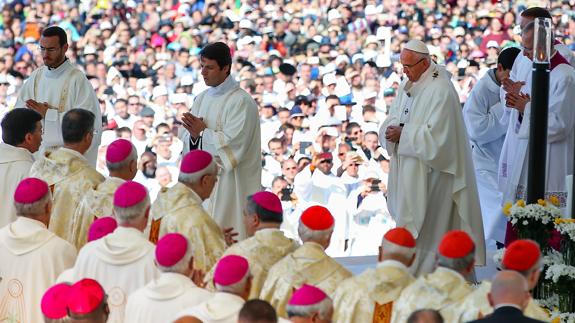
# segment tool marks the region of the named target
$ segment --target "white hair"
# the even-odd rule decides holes
[[[217,165],[214,158],[212,160],[208,166],[201,170],[194,173],[188,174],[184,173],[180,171],[178,178],[178,182],[185,184],[198,184],[202,177],[206,175],[210,175],[211,174],[216,175],[218,170],[217,169]]]
[[[384,254],[394,255],[402,257],[406,259],[406,260],[410,260],[416,252],[416,248],[410,248],[402,246],[399,245],[389,241],[384,237],[382,240],[381,246],[383,250]]]
[[[295,317],[311,318],[313,314],[318,313],[320,319],[325,320],[329,320],[331,312],[333,305],[331,298],[326,296],[326,298],[320,302],[316,304],[306,306],[300,305],[286,305],[286,311],[288,315],[288,318]]]
[[[146,195],[145,199],[137,204],[133,206],[125,208],[114,206],[114,213],[117,220],[118,224],[129,224],[138,219],[144,216],[146,211],[150,205],[150,200],[149,195]]]
[[[232,293],[230,294],[240,295],[244,293],[250,277],[251,277],[250,270],[248,270],[242,279],[236,283],[229,285],[225,286],[215,283],[214,284],[217,291],[221,292]]]
[[[52,202],[52,196],[49,190],[41,199],[32,203],[19,203],[14,200],[14,204],[16,211],[16,215],[26,217],[32,217],[40,215],[44,215],[45,208],[48,203]]]
[[[171,266],[167,267],[162,266],[158,264],[156,264],[158,269],[162,272],[171,273],[175,273],[184,274],[189,268],[189,264],[190,260],[193,256],[193,254],[194,248],[193,250],[192,244],[190,240],[186,238],[187,244],[187,249],[185,255],[175,264]]]
[[[130,154],[123,160],[119,162],[112,163],[106,160],[106,164],[107,168],[110,172],[114,171],[118,171],[124,169],[129,166],[132,161],[137,161],[138,157],[136,149],[132,143],[132,148]]]
[[[329,241],[329,240],[335,226],[333,226],[325,230],[313,230],[307,227],[300,219],[298,228],[298,232],[300,239],[304,242],[310,241],[319,243]]]
[[[443,267],[451,269],[460,272],[465,270],[470,267],[473,263],[475,259],[475,247],[468,255],[459,258],[449,258],[444,256],[440,254],[438,256],[438,261],[437,263],[439,267]]]

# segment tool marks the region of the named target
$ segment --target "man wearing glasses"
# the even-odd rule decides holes
[[[100,142],[102,125],[99,104],[95,93],[86,76],[69,61],[65,55],[68,49],[67,34],[61,27],[53,26],[43,29],[39,49],[45,64],[34,71],[21,88],[16,104],[16,108],[31,108],[42,115],[45,131],[42,144],[41,151],[52,151],[64,144],[62,139],[61,124],[64,114],[71,109],[78,108],[90,111],[96,116],[94,125],[96,132],[90,148],[84,155],[93,167],[96,163],[97,151]]]
[[[388,188],[388,208],[398,226],[405,227],[413,233],[417,240],[417,254],[413,268],[415,274],[429,273],[435,266],[435,251],[443,235],[449,230],[466,230],[475,240],[478,265],[485,261],[483,226],[476,184],[468,141],[458,96],[451,82],[449,73],[431,60],[427,46],[419,40],[411,40],[404,47],[399,57],[406,77],[398,90],[398,96],[393,102],[389,116],[380,129],[380,137],[391,158]]]

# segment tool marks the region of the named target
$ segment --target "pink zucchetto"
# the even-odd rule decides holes
[[[132,151],[133,147],[131,142],[125,139],[118,139],[113,142],[107,147],[106,157],[106,161],[110,163],[118,163],[124,161],[128,157],[129,157]]]
[[[30,177],[22,180],[18,185],[15,191],[14,196],[14,201],[18,203],[24,204],[28,204],[36,202],[40,200],[48,193],[49,189],[48,184],[42,180],[36,178]]]
[[[65,283],[61,283],[53,286],[48,289],[43,296],[41,300],[41,309],[44,316],[50,319],[61,319],[67,316],[67,305],[71,286]]]
[[[232,285],[241,281],[245,277],[249,270],[249,264],[247,260],[243,257],[236,255],[229,255],[220,259],[217,264],[214,274],[214,283],[223,286],[227,286]]]
[[[180,168],[180,172],[187,174],[192,174],[197,172],[203,170],[210,165],[213,159],[212,155],[206,151],[200,150],[193,150],[188,153],[183,157]]]
[[[74,315],[86,315],[91,313],[99,307],[105,299],[106,295],[103,287],[95,280],[86,278],[77,282],[71,286],[69,294],[68,307],[71,316]]]
[[[170,267],[174,265],[180,261],[186,254],[188,247],[188,242],[186,238],[182,235],[178,233],[168,233],[161,238],[157,243],[155,253],[157,263],[161,266],[166,267]]]
[[[107,216],[98,219],[93,222],[89,229],[88,236],[88,242],[92,241],[97,240],[113,232],[117,227],[117,221],[113,217]]]
[[[141,202],[144,201],[148,194],[147,190],[142,184],[132,181],[126,181],[117,188],[114,194],[114,206],[124,208],[132,207]]]
[[[278,197],[278,196],[270,192],[265,191],[261,191],[256,193],[251,196],[252,200],[261,207],[266,210],[277,213],[283,213],[281,202]]]
[[[327,295],[320,289],[311,285],[305,284],[294,292],[287,305],[300,306],[308,306],[317,304],[326,299]]]

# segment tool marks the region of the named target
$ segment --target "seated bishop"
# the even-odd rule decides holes
[[[405,323],[412,312],[423,309],[439,310],[446,322],[456,322],[456,310],[464,298],[472,292],[472,288],[465,279],[472,273],[475,261],[475,244],[469,235],[465,231],[453,230],[444,235],[438,247],[437,266],[434,272],[420,276],[410,285],[406,287],[393,305],[392,316],[392,322],[399,323]]]
[[[155,279],[159,276],[159,272],[154,263],[154,245],[145,238],[143,231],[147,225],[150,206],[150,200],[146,188],[141,184],[131,181],[127,181],[120,185],[114,194],[114,213],[118,226],[113,233],[109,234],[104,237],[86,244],[81,250],[73,270],[73,279],[92,278],[101,283],[108,295],[110,312],[109,322],[124,322],[124,312],[128,295]]]
[[[294,251],[298,246],[297,242],[286,237],[280,229],[283,218],[283,212],[281,202],[275,194],[265,191],[248,196],[245,211],[244,220],[246,232],[249,238],[232,245],[225,251],[224,255],[228,255],[233,254],[243,256],[248,260],[253,278],[250,294],[250,299],[258,298],[260,292],[269,270],[274,264],[288,254]],[[213,278],[213,270],[206,276],[205,281],[209,285]]]
[[[181,312],[177,315],[178,319],[174,323],[186,323],[190,322],[195,323],[199,322],[204,323],[237,323],[240,311],[245,303],[249,295],[252,278],[250,271],[248,260],[243,257],[236,255],[228,255],[219,260],[214,271],[214,281],[216,292],[213,297],[195,306]]]
[[[175,314],[199,304],[211,298],[213,294],[199,287],[189,278],[194,276],[193,263],[193,245],[182,235],[178,233],[170,233],[163,236],[156,245],[155,256],[157,267],[162,272],[158,279],[152,281],[130,295],[126,306],[125,323],[142,323],[173,322]]]
[[[312,322],[325,323],[332,322],[332,318],[334,310],[333,303],[330,297],[320,289],[314,286],[304,284],[299,289],[295,290],[286,307],[287,314],[291,322]]]
[[[194,260],[194,268],[206,273],[214,266],[225,250],[226,245],[222,230],[202,206],[203,201],[209,198],[217,180],[218,169],[214,159],[208,152],[200,150],[193,150],[185,155],[182,160],[177,184],[170,188],[163,188],[151,208],[151,219],[150,239],[153,243],[160,237],[167,233],[179,233],[189,238],[194,248],[193,254]]]
[[[15,221],[0,229],[0,321],[21,322],[42,322],[43,318],[40,307],[40,302],[43,294],[55,281],[58,275],[67,268],[72,266],[76,258],[76,251],[73,246],[46,229],[51,218],[52,202],[52,195],[46,182],[36,178],[26,178],[17,185],[13,197],[17,217]]]
[[[516,240],[506,248],[502,262],[502,266],[504,270],[510,270],[518,272],[523,275],[528,284],[529,290],[531,290],[537,285],[541,272],[543,258],[538,244],[531,240]],[[494,310],[487,298],[492,286],[491,282],[483,281],[480,286],[465,298],[460,307],[459,315],[459,322],[466,322],[479,319],[493,313]],[[524,311],[525,316],[538,320],[549,322],[550,318],[546,311],[536,304],[531,297]]]
[[[334,296],[334,305],[335,309],[334,322],[368,322],[387,323],[391,321],[393,305],[405,288],[415,280],[409,272],[409,267],[414,262],[416,241],[410,232],[404,228],[396,228],[388,231],[383,237],[380,249],[378,266],[374,269],[369,269],[358,275],[346,280],[338,287]]]
[[[333,295],[337,287],[342,281],[351,276],[350,272],[326,254],[325,250],[329,245],[334,226],[334,219],[329,210],[321,206],[312,206],[304,211],[301,216],[298,231],[303,245],[273,265],[269,271],[268,276],[262,288],[260,299],[266,300],[275,307],[279,316],[287,318],[286,305],[294,290],[305,284],[313,285],[321,289],[329,295]]]
[[[136,149],[130,141],[123,139],[118,139],[110,144],[107,148],[106,155],[106,165],[110,175],[101,183],[85,192],[73,216],[73,229],[71,239],[78,250],[87,243],[87,232],[93,222],[97,219],[111,215],[113,208],[112,201],[114,193],[119,186],[127,180],[133,180],[137,171],[137,161],[138,157]]]
[[[73,230],[73,216],[81,199],[87,191],[94,188],[104,180],[104,176],[100,175],[84,156],[91,146],[94,131],[95,117],[92,112],[82,109],[72,109],[65,113],[62,122],[62,134],[64,146],[52,151],[48,150],[31,166],[30,175],[41,179],[47,182],[53,194],[53,214],[49,226],[50,231],[73,244],[72,234]]]

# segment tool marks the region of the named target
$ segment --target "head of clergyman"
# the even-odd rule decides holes
[[[200,51],[201,71],[202,76],[206,85],[214,87],[219,85],[224,82],[226,78],[230,75],[232,60],[230,49],[225,43],[217,42],[206,46]]]
[[[42,35],[40,39],[40,52],[41,52],[44,64],[50,68],[55,68],[61,65],[65,60],[65,54],[68,49],[67,36],[66,32],[61,28],[57,26],[52,26],[47,28],[42,31]]]
[[[417,82],[423,74],[430,66],[431,61],[429,55],[417,52],[404,48],[401,52],[400,57],[400,61],[403,67],[403,71],[408,78],[412,82]]]

